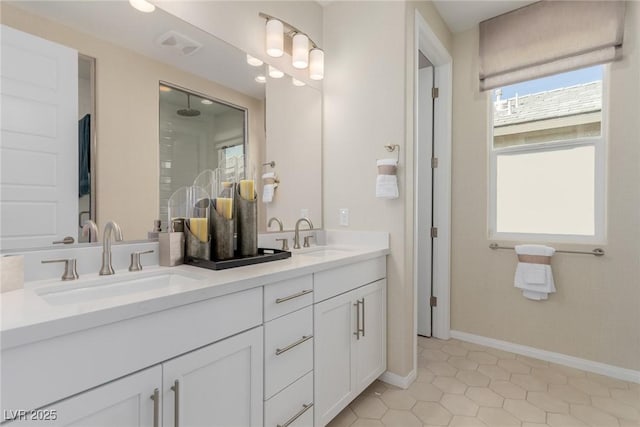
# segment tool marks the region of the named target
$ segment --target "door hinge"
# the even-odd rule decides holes
[[[439,97],[439,88],[435,87],[433,87],[432,90],[432,98],[435,99]]]
[[[433,296],[431,296],[430,299],[430,306],[433,307],[437,307],[437,297]]]
[[[431,238],[437,238],[438,236],[438,231],[437,227],[432,227],[431,230]]]
[[[438,168],[438,164],[439,162],[437,157],[432,157],[431,162],[431,166],[433,169]]]

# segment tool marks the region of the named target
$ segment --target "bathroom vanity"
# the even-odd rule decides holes
[[[189,266],[147,268],[140,272],[117,271],[111,282],[87,274],[77,281],[63,282],[50,280],[27,283],[25,289],[2,294],[2,408],[4,419],[16,417],[16,424],[53,420],[52,425],[245,426],[325,425],[386,369],[386,243],[364,246],[343,245],[317,246],[296,253],[287,260],[223,271],[212,271]]]

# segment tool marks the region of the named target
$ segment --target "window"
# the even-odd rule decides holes
[[[490,196],[490,238],[497,239],[540,240],[584,243],[604,240],[605,139],[603,105],[603,82],[604,66],[596,66],[503,87],[492,91],[492,133],[490,144],[491,181]]]

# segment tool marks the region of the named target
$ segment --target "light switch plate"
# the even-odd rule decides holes
[[[339,211],[339,224],[342,226],[348,226],[349,224],[349,209],[347,208],[340,208]]]

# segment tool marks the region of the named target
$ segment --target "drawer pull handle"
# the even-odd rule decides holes
[[[180,403],[180,396],[179,394],[180,390],[179,385],[180,387],[179,380],[175,380],[174,384],[171,388],[171,389],[174,393],[174,427],[179,427],[179,423],[180,417],[179,413]]]
[[[313,292],[313,290],[312,289],[308,289],[285,297],[275,299],[276,304],[282,303],[308,294]]]
[[[290,425],[301,416],[309,409],[314,406],[312,401],[311,403],[307,404],[303,404],[303,408],[297,413],[283,424],[278,424],[277,427],[287,427]]]
[[[159,393],[159,389],[155,388],[152,396],[150,396],[151,400],[153,400],[153,427],[159,427],[159,400],[160,398]]]
[[[280,355],[309,340],[314,337],[312,336],[314,335],[310,335],[308,336],[304,336],[300,339],[294,343],[290,344],[283,348],[277,348],[275,353],[276,355]]]

